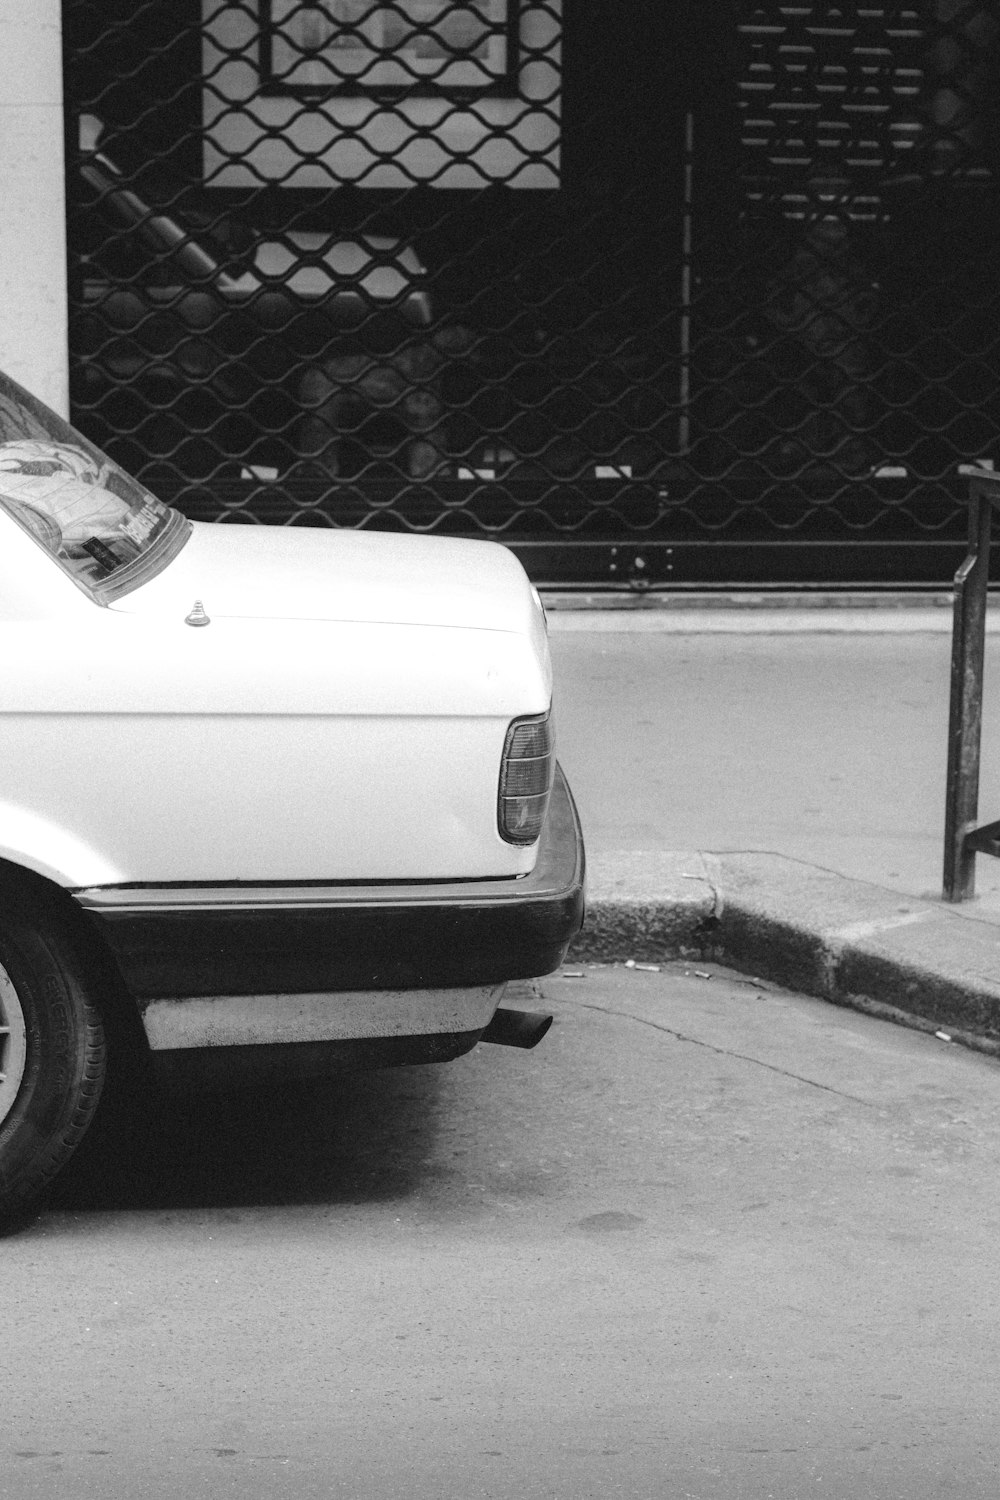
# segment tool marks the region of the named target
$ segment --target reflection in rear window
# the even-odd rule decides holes
[[[83,589],[104,604],[154,577],[178,552],[190,533],[190,522],[159,501],[59,417],[0,374],[0,506],[37,540]]]

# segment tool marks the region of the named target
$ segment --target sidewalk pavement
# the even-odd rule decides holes
[[[588,921],[570,960],[658,961],[678,956],[723,962],[745,973],[891,1018],[1000,1055],[1000,860],[977,857],[977,898],[957,906],[941,900],[951,629],[948,595],[861,595],[573,597],[546,593],[555,666],[558,748],[579,805],[588,849]],[[1000,815],[1000,611],[990,608],[979,816],[984,823]]]

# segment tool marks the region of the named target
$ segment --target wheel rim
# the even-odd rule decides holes
[[[14,986],[6,970],[0,964],[0,1123],[5,1119],[14,1105],[24,1073],[26,1057],[26,1031],[23,1011]]]

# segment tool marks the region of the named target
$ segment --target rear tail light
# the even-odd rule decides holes
[[[498,813],[499,832],[505,841],[519,846],[536,842],[542,830],[553,780],[555,761],[554,734],[550,714],[515,720],[508,728],[500,770]]]

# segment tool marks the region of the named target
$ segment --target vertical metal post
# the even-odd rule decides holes
[[[680,345],[678,446],[680,455],[686,455],[690,448],[691,350],[691,327],[693,219],[693,167],[694,121],[693,113],[688,110],[685,120],[684,194],[681,282]]]
[[[966,845],[966,835],[975,828],[978,806],[986,613],[992,510],[989,480],[974,478],[970,482],[969,551],[955,578],[946,806],[943,895],[946,900],[956,902],[970,898],[975,892],[975,851]]]

